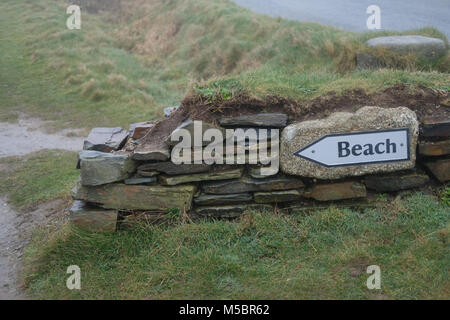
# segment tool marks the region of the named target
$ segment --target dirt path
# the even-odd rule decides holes
[[[33,229],[39,225],[57,224],[63,221],[65,217],[57,216],[63,204],[61,200],[51,201],[40,206],[31,212],[19,213],[9,206],[6,195],[0,195],[0,299],[27,299],[20,288],[19,275],[22,266],[21,261],[23,250],[30,240]],[[61,149],[75,151],[81,150],[84,138],[67,136],[77,132],[68,130],[59,133],[49,134],[43,131],[44,122],[35,118],[27,118],[22,115],[17,124],[5,123],[0,123],[0,157],[21,156],[44,149]]]

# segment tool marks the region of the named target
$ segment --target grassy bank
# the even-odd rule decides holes
[[[147,120],[161,116],[163,107],[179,103],[186,92],[209,95],[218,93],[227,96],[243,90],[253,96],[275,95],[295,99],[309,99],[332,90],[340,93],[347,89],[358,87],[372,92],[397,83],[421,85],[448,90],[450,86],[448,74],[449,62],[448,56],[437,63],[429,64],[408,60],[403,70],[357,71],[354,66],[354,54],[369,37],[391,33],[358,34],[316,24],[274,19],[253,13],[226,0],[163,1],[159,0],[140,0],[126,1],[121,9],[97,14],[82,12],[82,30],[72,31],[66,28],[65,0],[45,0],[38,2],[6,0],[0,4],[1,62],[1,119],[14,120],[18,110],[56,121],[56,127],[87,127],[117,125],[127,126],[131,122]],[[444,38],[438,31],[429,28],[407,32]]]
[[[450,257],[449,241],[450,225],[449,208],[433,197],[419,193],[411,193],[391,203],[381,201],[377,208],[364,210],[359,212],[334,208],[315,212],[284,215],[271,212],[248,212],[238,224],[222,221],[191,224],[177,224],[166,227],[138,228],[111,234],[94,234],[67,227],[49,239],[46,233],[38,233],[27,253],[27,272],[26,285],[30,294],[35,298],[94,299],[343,299],[447,299],[450,293],[449,271]],[[75,264],[81,268],[81,290],[68,290],[65,285],[67,276],[66,267]],[[382,290],[369,290],[366,286],[368,275],[366,271],[368,265],[377,265],[381,267]]]
[[[54,151],[43,150],[45,151],[36,152],[24,157],[18,157],[0,158],[0,194],[8,194],[10,203],[20,211],[26,210],[40,203],[60,198],[69,198],[69,193],[78,178],[79,172],[75,169],[76,163],[76,153],[62,150]]]

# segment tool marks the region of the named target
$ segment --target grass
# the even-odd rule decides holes
[[[73,187],[80,173],[75,169],[76,163],[76,153],[67,151],[47,151],[45,150],[31,154],[25,157],[20,157],[0,158],[0,166],[8,169],[0,171],[0,194],[8,194],[10,203],[16,208],[22,211],[26,210],[40,203],[60,198],[69,198],[69,192]]]
[[[356,69],[353,62],[355,53],[369,37],[398,33],[387,32],[359,34],[317,24],[275,19],[253,13],[226,0],[136,0],[124,2],[122,9],[93,15],[82,10],[82,30],[72,31],[66,28],[65,0],[26,1],[4,0],[0,5],[1,64],[0,95],[1,102],[0,119],[14,121],[18,110],[50,120],[58,127],[128,126],[129,123],[161,117],[163,107],[178,104],[185,94],[200,94],[218,91],[226,96],[236,92],[236,88],[256,97],[274,95],[294,99],[309,99],[333,90],[339,93],[356,86],[372,92],[397,83],[448,89],[450,85],[448,74],[450,64],[449,55],[434,63],[408,60],[404,70],[361,71]],[[421,34],[446,39],[438,30],[426,28],[400,34]],[[89,5],[94,8],[96,2],[90,0]],[[104,7],[104,1],[97,2]]]
[[[393,204],[380,202],[377,208],[358,212],[332,207],[326,210],[287,215],[270,212],[249,212],[237,223],[217,221],[133,229],[112,234],[90,233],[68,226],[53,236],[44,231],[37,234],[26,255],[27,267],[26,288],[33,297],[43,299],[274,299],[448,299],[450,292],[449,271],[450,259],[449,240],[450,224],[449,207],[430,196],[420,193],[406,194]],[[65,285],[67,277],[66,268],[74,263],[81,268],[81,290],[68,290]],[[369,290],[366,286],[368,275],[365,268],[370,265],[378,265],[381,269],[381,290]]]

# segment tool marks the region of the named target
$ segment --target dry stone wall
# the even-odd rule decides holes
[[[215,123],[201,123],[200,136],[208,135],[208,129],[222,136],[225,140],[191,141],[183,151],[192,162],[181,164],[174,163],[174,152],[182,132],[195,135],[198,123],[188,118],[165,137],[158,136],[152,139],[152,129],[157,122],[148,121],[130,125],[130,129],[114,128],[96,128],[90,133],[78,158],[80,178],[71,195],[75,200],[71,213],[71,220],[77,225],[96,231],[112,231],[138,221],[155,222],[162,221],[175,212],[191,218],[208,217],[233,218],[250,209],[270,209],[276,206],[281,209],[322,207],[337,202],[343,205],[369,205],[375,192],[392,192],[421,187],[428,183],[445,183],[450,180],[450,119],[423,119],[420,123],[414,112],[404,107],[392,108],[364,107],[353,113],[338,112],[321,119],[290,123],[287,115],[278,113],[264,113],[216,119]],[[251,134],[237,137],[232,145],[227,138],[236,136],[237,129]],[[166,118],[178,109],[174,107],[166,111]],[[217,161],[211,165],[205,162],[208,157]],[[211,146],[223,146],[223,150],[207,148]]]

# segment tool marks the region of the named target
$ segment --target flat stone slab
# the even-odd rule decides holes
[[[196,205],[203,206],[217,205],[232,204],[239,204],[252,201],[253,197],[251,193],[240,193],[238,194],[213,195],[211,194],[203,194],[196,198],[194,198],[194,202]]]
[[[132,185],[147,184],[153,183],[157,182],[157,177],[155,176],[151,177],[134,177],[126,179],[125,179],[124,183],[128,185]]]
[[[303,194],[303,190],[286,190],[282,191],[262,192],[255,192],[254,197],[256,203],[273,203],[286,202],[295,201],[299,200],[302,196]]]
[[[86,229],[90,231],[99,232],[114,232],[116,229],[118,217],[118,211],[114,210],[108,210],[96,207],[92,205],[87,204],[86,202],[77,200],[73,204],[70,210],[70,214],[69,218],[72,223],[79,227]]]
[[[153,121],[148,121],[146,122],[142,122],[131,124],[129,129],[130,135],[131,138],[137,140],[141,138],[147,134],[149,130],[153,127],[155,122]]]
[[[278,128],[282,128],[286,126],[288,118],[286,114],[278,113],[262,113],[260,114],[246,115],[242,116],[225,118],[221,118],[219,121],[220,125],[224,127],[257,127]]]
[[[407,108],[403,107],[388,109],[376,107],[363,107],[355,113],[341,112],[335,113],[324,119],[300,122],[289,125],[281,133],[280,162],[281,171],[288,174],[321,179],[338,179],[350,176],[358,176],[378,172],[389,172],[413,168],[416,160],[416,147],[419,129],[419,125],[415,113]],[[372,143],[367,143],[367,132],[371,136]],[[388,162],[384,162],[383,157],[395,160]],[[405,141],[395,144],[394,141],[400,140],[400,136]],[[343,145],[346,150],[339,150]],[[407,140],[409,140],[409,155],[408,151],[408,145]],[[389,140],[392,135],[395,139]],[[300,150],[303,156],[299,156]],[[385,133],[379,135],[380,131]],[[369,160],[374,162],[368,163]]]
[[[125,142],[128,137],[128,132],[121,127],[107,128],[93,128],[84,143],[83,150],[93,150],[103,152],[109,152],[119,150]]]
[[[243,173],[243,168],[235,168],[237,169],[224,170],[212,171],[205,173],[200,173],[187,175],[167,176],[160,176],[159,179],[160,183],[164,185],[176,185],[186,183],[204,181],[220,180],[233,179],[240,178]]]
[[[169,160],[168,162],[152,163],[144,164],[138,167],[138,173],[143,175],[147,172],[152,172],[156,171],[171,175],[178,175],[198,173],[209,172],[212,168],[212,166],[205,164],[175,164]]]
[[[450,119],[441,119],[429,118],[425,118],[421,127],[421,137],[450,137]]]
[[[442,141],[430,142],[425,141],[419,142],[419,154],[426,156],[439,156],[446,155],[450,154],[450,140],[446,140]]]
[[[407,35],[403,36],[393,36],[379,37],[371,39],[366,42],[366,45],[371,48],[385,48],[402,55],[406,55],[411,53],[422,59],[435,59],[445,54],[446,50],[446,46],[444,41],[440,39],[421,36],[419,35]]]
[[[151,141],[137,146],[133,153],[132,158],[133,160],[144,161],[167,161],[170,157],[170,150],[168,145],[162,141]]]
[[[176,208],[187,211],[191,209],[193,196],[197,188],[192,185],[186,185],[170,187],[157,185],[153,186],[139,185],[111,184],[94,187],[83,186],[78,184],[72,191],[72,197],[77,200],[82,200],[98,204],[104,208],[112,209],[133,210],[166,211],[164,210]]]
[[[450,159],[441,159],[439,160],[427,162],[425,164],[426,166],[440,182],[443,182],[450,181]]]
[[[369,176],[365,177],[365,184],[367,188],[380,192],[389,192],[410,189],[420,187],[424,185],[429,182],[429,178],[426,174],[414,173],[407,174],[399,174],[379,176]]]
[[[244,177],[241,179],[237,179],[225,181],[213,182],[206,183],[202,185],[202,189],[205,193],[214,194],[228,194],[261,191],[272,191],[294,189],[299,189],[304,187],[304,183],[300,179],[293,177],[279,176],[261,179],[257,179],[248,177]]]
[[[101,185],[124,180],[129,177],[129,175],[135,171],[136,167],[134,161],[131,160],[128,155],[121,155],[87,150],[79,152],[80,167],[81,171],[81,184],[87,186],[94,186]]]
[[[313,186],[309,188],[305,191],[304,196],[308,198],[312,198],[319,201],[329,201],[347,199],[366,197],[366,189],[364,185],[358,182],[347,181],[349,182],[334,183],[326,184],[318,184]]]

